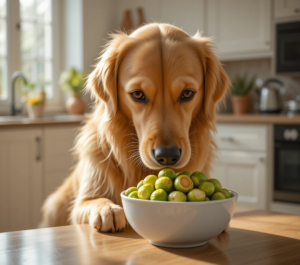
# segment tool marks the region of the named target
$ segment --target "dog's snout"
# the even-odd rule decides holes
[[[154,156],[157,162],[162,165],[175,165],[178,161],[180,159],[181,153],[181,149],[176,146],[170,147],[165,147],[159,146],[161,147],[156,147],[153,151]]]

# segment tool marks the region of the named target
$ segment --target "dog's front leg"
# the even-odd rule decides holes
[[[100,232],[115,232],[122,231],[127,225],[127,221],[122,207],[113,203],[113,202],[108,199],[104,198],[98,198],[96,199],[82,200],[78,200],[75,204],[71,214],[71,218],[72,224],[76,224],[89,223],[92,228],[96,229]]]

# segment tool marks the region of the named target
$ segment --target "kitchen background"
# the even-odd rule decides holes
[[[192,35],[199,30],[206,36],[213,37],[220,58],[228,75],[234,81],[237,76],[256,79],[250,92],[249,114],[234,115],[230,95],[226,96],[226,105],[220,105],[217,118],[219,157],[214,166],[213,177],[220,179],[230,188],[240,193],[239,206],[244,207],[300,214],[300,148],[298,136],[300,118],[295,110],[292,115],[286,116],[287,107],[282,105],[284,101],[295,100],[300,91],[299,49],[300,45],[300,28],[295,33],[292,61],[298,65],[294,71],[277,73],[276,66],[279,57],[276,44],[278,37],[276,24],[300,22],[300,0],[94,0],[0,0],[0,183],[0,232],[32,228],[36,226],[40,217],[39,210],[43,201],[62,181],[70,173],[70,168],[75,162],[72,158],[70,150],[83,117],[80,112],[91,110],[89,95],[73,96],[81,87],[81,76],[91,72],[109,35],[117,29],[136,28],[142,23],[155,22],[166,22],[176,25]],[[274,93],[275,110],[282,108],[281,114],[267,116],[260,114],[260,97],[254,88],[262,89],[264,81],[270,78],[276,78],[282,81],[286,90],[284,94]],[[13,74],[17,71],[21,71],[27,80],[27,87],[19,77],[15,83],[16,89],[14,96],[11,83]],[[284,144],[284,134],[291,138],[288,145],[280,148],[275,145]],[[21,106],[23,110],[14,117],[11,116],[13,101],[17,112]],[[44,115],[42,118],[27,118],[28,114],[32,116]],[[265,88],[270,95],[276,88]],[[296,107],[300,108],[300,103],[295,101]],[[81,96],[86,105],[81,102]]]

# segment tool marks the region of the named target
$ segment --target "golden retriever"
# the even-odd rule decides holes
[[[78,157],[78,162],[73,172],[55,192],[47,198],[42,209],[43,217],[40,227],[44,227],[88,223],[94,228],[103,232],[114,232],[123,230],[127,223],[121,204],[120,193],[128,187],[134,186],[149,174],[157,174],[161,168],[170,167],[178,171],[202,171],[209,175],[215,148],[213,137],[216,104],[224,95],[230,82],[214,52],[210,39],[203,37],[198,33],[192,37],[177,27],[167,24],[154,23],[143,26],[129,35],[122,33],[114,34],[105,49],[94,71],[89,75],[86,88],[96,97],[95,108],[83,127],[75,145],[75,152]]]

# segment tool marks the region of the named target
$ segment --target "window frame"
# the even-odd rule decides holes
[[[7,7],[6,12],[7,21],[6,26],[7,52],[7,69],[6,73],[7,99],[0,99],[0,114],[10,114],[10,108],[12,100],[11,95],[11,85],[10,81],[13,73],[21,69],[21,45],[20,12],[20,7],[19,0],[6,0]],[[62,70],[62,65],[63,65],[60,48],[61,46],[61,31],[60,33],[62,22],[61,15],[62,5],[62,1],[58,0],[52,0],[52,60],[53,98],[47,99],[45,109],[46,112],[54,112],[65,111],[63,102],[64,100],[63,95],[59,87],[58,82],[59,76]],[[16,99],[16,105],[20,106],[19,100]]]

